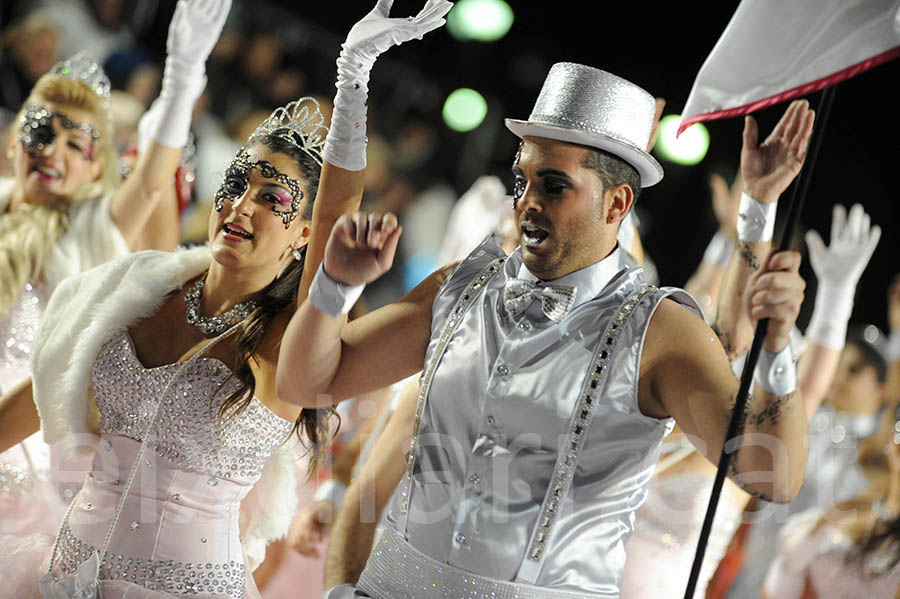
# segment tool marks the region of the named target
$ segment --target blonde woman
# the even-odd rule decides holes
[[[230,7],[230,0],[182,0],[175,11],[169,32],[168,55],[160,96],[142,120],[144,151],[131,176],[121,183],[110,115],[110,84],[101,67],[83,53],[57,64],[37,81],[17,116],[6,150],[14,176],[0,179],[0,390],[4,393],[29,376],[33,342],[49,298],[63,279],[128,253],[144,235],[148,222],[160,210],[178,164],[182,146],[187,142],[192,108],[204,85],[205,60],[217,38]],[[49,449],[35,437],[0,455],[0,471],[8,482],[0,487],[0,532],[22,532],[29,529],[53,531],[60,518],[46,515],[62,505],[54,490],[42,489],[52,469],[58,484],[73,483],[84,475],[65,471],[78,465],[50,466]]]

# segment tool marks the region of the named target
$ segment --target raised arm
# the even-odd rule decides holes
[[[113,197],[110,206],[111,216],[128,245],[134,248],[141,239],[147,246],[162,249],[173,249],[159,239],[147,239],[141,236],[155,212],[162,210],[177,215],[177,208],[173,213],[172,206],[161,206],[163,198],[171,199],[172,195],[166,193],[176,172],[183,147],[187,144],[193,109],[206,84],[205,63],[217,40],[230,10],[231,0],[179,0],[171,21],[167,41],[167,55],[159,96],[141,120],[139,131],[141,139],[138,160],[133,171]],[[170,223],[171,227],[178,227],[178,221]]]
[[[762,143],[758,143],[758,127],[752,116],[746,116],[741,155],[741,171],[744,183],[738,218],[738,244],[727,270],[721,291],[714,327],[732,361],[750,348],[754,331],[751,320],[744,310],[748,282],[764,263],[770,251],[777,201],[799,172],[805,159],[813,127],[814,113],[804,99],[792,102],[771,133]]]
[[[311,286],[309,296],[293,316],[284,335],[278,361],[277,390],[280,398],[303,407],[321,407],[383,387],[421,370],[430,333],[432,302],[449,268],[437,271],[398,301],[363,316],[347,324],[345,315],[361,293],[365,284],[378,278],[391,267],[401,230],[394,216],[358,213],[352,217],[342,216],[337,222],[327,243],[324,260]]]
[[[811,264],[818,280],[814,312],[806,332],[807,343],[798,363],[799,373],[798,382],[803,394],[808,419],[815,413],[831,386],[845,341],[847,326],[851,315],[857,283],[871,257],[880,238],[880,226],[870,226],[870,220],[860,204],[854,205],[848,214],[842,205],[836,204],[833,209],[830,246],[826,246],[817,232],[809,231],[806,236]]]
[[[700,264],[684,287],[698,302],[704,310],[708,322],[714,322],[715,316],[713,306],[717,305],[726,270],[731,260],[737,238],[737,217],[743,181],[739,173],[730,188],[723,177],[714,173],[709,179],[712,201],[712,207],[719,227],[706,248]]]
[[[730,473],[735,482],[753,495],[772,501],[787,502],[799,491],[806,464],[807,423],[801,397],[796,388],[796,372],[788,343],[788,337],[802,302],[804,284],[798,273],[800,255],[792,251],[773,255],[766,264],[749,282],[748,313],[753,320],[768,318],[769,322],[756,375],[755,389],[749,404],[737,455]],[[716,465],[721,453],[739,385],[732,373],[724,350],[710,327],[692,313],[672,302],[663,301],[651,321],[642,358],[639,394],[642,411],[653,416],[673,416],[700,451]]]
[[[40,430],[40,418],[33,398],[32,381],[29,377],[4,393],[0,399],[0,423],[4,423],[0,430],[0,454]]]
[[[373,9],[350,29],[339,56],[333,114],[323,153],[324,162],[316,201],[314,205],[312,234],[306,250],[305,266],[298,291],[298,307],[306,297],[315,274],[324,256],[326,244],[333,227],[340,217],[356,212],[362,199],[366,161],[366,108],[370,74],[377,58],[391,47],[422,36],[444,24],[443,17],[453,5],[445,0],[429,0],[416,17],[402,18],[390,18],[389,14],[393,0],[380,0]]]

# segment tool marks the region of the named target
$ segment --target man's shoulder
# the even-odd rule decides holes
[[[645,349],[655,353],[659,351],[680,353],[689,350],[691,344],[694,340],[708,337],[711,330],[698,312],[699,308],[686,301],[687,294],[670,293],[661,297],[658,301],[658,305],[650,318],[646,335]]]
[[[517,253],[507,255],[492,236],[489,236],[462,260],[439,269],[433,274],[440,287],[436,299],[448,296],[454,300],[461,294],[482,274],[486,275],[483,282],[487,282],[492,275],[502,274],[505,262],[509,260],[515,260]]]

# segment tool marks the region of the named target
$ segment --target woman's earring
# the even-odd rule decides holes
[[[304,255],[303,253],[300,249],[294,248],[292,252],[292,257],[293,255],[294,260],[299,261],[303,259]]]

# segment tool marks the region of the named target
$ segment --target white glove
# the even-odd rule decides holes
[[[809,249],[810,262],[818,280],[814,312],[806,333],[808,338],[823,346],[835,349],[843,349],[849,319],[852,311],[854,295],[857,283],[872,255],[881,235],[880,226],[870,226],[870,218],[859,203],[852,206],[848,216],[843,206],[837,203],[833,209],[833,215],[830,246],[826,247],[818,232],[808,231],[805,238]]]
[[[151,107],[146,125],[147,139],[151,138],[168,147],[182,147],[188,143],[191,118],[194,106],[206,85],[205,63],[220,35],[231,6],[231,0],[179,0],[170,23],[167,41],[167,53],[160,94]]]
[[[369,13],[350,30],[337,62],[338,69],[332,121],[323,152],[323,158],[335,166],[354,171],[365,169],[366,163],[366,102],[368,90],[369,73],[377,57],[391,47],[421,36],[445,24],[443,17],[452,8],[453,4],[446,0],[429,0],[416,17],[402,18],[388,18],[393,0],[379,0],[373,10]]]

